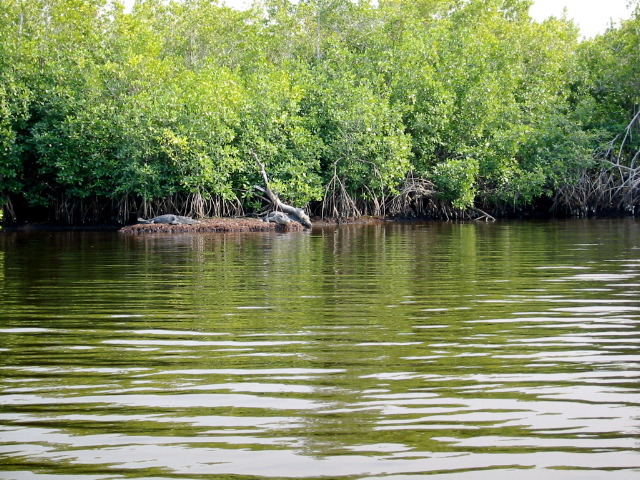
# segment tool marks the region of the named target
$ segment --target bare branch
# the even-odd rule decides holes
[[[313,227],[309,217],[302,208],[297,208],[284,203],[280,199],[270,188],[268,177],[265,166],[254,151],[250,151],[256,162],[260,167],[262,176],[265,184],[265,188],[255,185],[254,188],[264,193],[272,204],[275,210],[279,210],[290,216],[293,220],[298,222],[308,228]]]

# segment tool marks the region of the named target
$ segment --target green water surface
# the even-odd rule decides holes
[[[130,236],[116,233],[66,232],[0,232],[0,479],[309,479],[475,479],[613,480],[640,479],[640,221],[629,219],[539,222],[393,224],[315,229],[309,232]]]

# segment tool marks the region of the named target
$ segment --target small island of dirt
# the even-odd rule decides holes
[[[130,234],[171,233],[194,233],[217,232],[250,232],[273,231],[300,231],[305,230],[303,226],[297,222],[293,222],[287,225],[282,225],[274,223],[268,223],[256,218],[251,218],[243,217],[241,218],[217,218],[203,219],[195,224],[181,224],[175,225],[163,223],[143,224],[138,224],[128,225],[119,229],[119,232]]]
[[[118,231],[122,233],[132,234],[173,233],[241,232],[265,232],[269,231],[286,232],[304,231],[306,228],[296,221],[286,225],[265,222],[258,218],[244,217],[218,217],[216,218],[200,219],[198,224],[183,224],[175,225],[159,223],[147,224],[135,224],[122,227]],[[383,223],[391,220],[379,217],[363,216],[363,217],[343,219],[333,218],[313,218],[313,227],[320,227],[337,226],[343,224],[368,224]]]

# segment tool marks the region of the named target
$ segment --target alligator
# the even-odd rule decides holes
[[[144,224],[148,224],[161,223],[174,225],[185,224],[197,224],[201,222],[185,216],[181,216],[170,214],[165,214],[147,220],[140,218],[137,219],[138,223]]]
[[[263,217],[263,222],[274,222],[281,225],[286,225],[291,223],[292,219],[286,214],[282,212],[278,211],[274,211]]]

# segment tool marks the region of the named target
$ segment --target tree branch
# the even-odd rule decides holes
[[[290,216],[294,220],[309,228],[313,227],[309,217],[302,208],[297,208],[284,203],[280,199],[270,188],[265,166],[259,159],[257,155],[254,151],[250,151],[260,168],[263,179],[265,184],[265,188],[255,185],[254,188],[264,193],[271,202],[275,210],[279,210]]]

